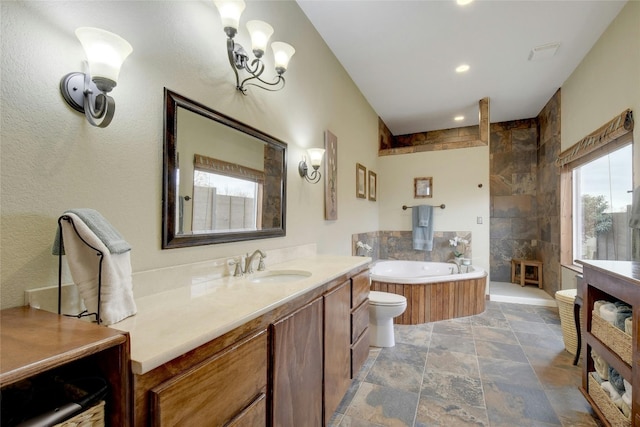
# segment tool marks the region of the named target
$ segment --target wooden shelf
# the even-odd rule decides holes
[[[633,386],[632,394],[631,417],[628,425],[640,427],[640,357],[638,356],[640,343],[637,330],[640,330],[640,263],[621,261],[579,261],[583,266],[583,272],[584,280],[580,284],[578,291],[583,300],[583,327],[582,354],[584,355],[581,390],[602,422],[607,426],[617,423],[607,419],[606,412],[601,409],[589,392],[588,374],[596,370],[591,355],[592,349]],[[591,333],[594,303],[596,300],[622,301],[631,306],[633,311],[633,328],[634,334],[631,341],[632,359],[631,365],[623,360],[616,352]],[[615,346],[621,344],[616,341],[611,343]],[[608,334],[604,339],[610,339]]]
[[[81,366],[92,370],[110,383],[106,413],[107,425],[116,426],[130,426],[130,382],[129,359],[130,355],[128,333],[40,310],[27,307],[17,307],[0,311],[0,387],[5,387],[57,368]]]

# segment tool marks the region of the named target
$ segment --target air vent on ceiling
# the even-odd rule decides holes
[[[561,43],[557,42],[555,43],[551,43],[535,47],[531,49],[528,59],[530,61],[535,61],[549,58],[555,55]]]

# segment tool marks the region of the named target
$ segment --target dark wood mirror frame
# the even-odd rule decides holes
[[[214,244],[286,236],[286,175],[287,145],[286,143],[203,105],[164,88],[164,135],[163,170],[162,227],[162,248],[166,249]],[[189,234],[180,234],[176,232],[176,208],[178,189],[175,171],[177,166],[177,112],[178,106],[182,108],[244,133],[267,145],[282,151],[282,175],[280,185],[280,206],[281,218],[279,227],[247,231],[220,232]]]

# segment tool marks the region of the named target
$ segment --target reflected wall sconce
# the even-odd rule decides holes
[[[82,27],[77,29],[75,33],[84,48],[87,58],[88,68],[86,73],[80,72],[73,72],[66,75],[60,80],[60,90],[65,101],[74,109],[84,114],[91,125],[103,128],[109,125],[113,117],[115,109],[115,101],[107,94],[116,86],[120,69],[124,61],[133,50],[128,42],[116,34],[98,28]]]
[[[283,76],[287,69],[289,61],[296,51],[291,45],[283,42],[273,42],[271,46],[274,54],[276,76],[273,82],[269,82],[263,79],[262,75],[265,70],[265,66],[262,59],[269,40],[275,29],[265,22],[257,20],[248,21],[246,25],[251,37],[252,49],[255,59],[251,60],[243,47],[238,43],[234,42],[234,38],[237,33],[241,14],[245,8],[245,2],[241,0],[213,0],[218,9],[227,39],[227,47],[229,62],[235,74],[237,90],[246,95],[247,86],[252,85],[270,91],[278,91],[285,87],[285,80]],[[238,70],[243,70],[249,75],[241,81]]]
[[[321,178],[321,174],[319,170],[325,150],[320,148],[311,148],[307,150],[309,158],[309,162],[313,170],[310,173],[305,157],[299,164],[299,172],[300,176],[305,178],[308,182],[313,183],[318,183]]]

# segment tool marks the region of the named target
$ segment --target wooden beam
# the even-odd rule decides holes
[[[490,117],[489,98],[485,97],[479,101],[479,128],[480,140],[486,144],[489,144],[490,138]]]

